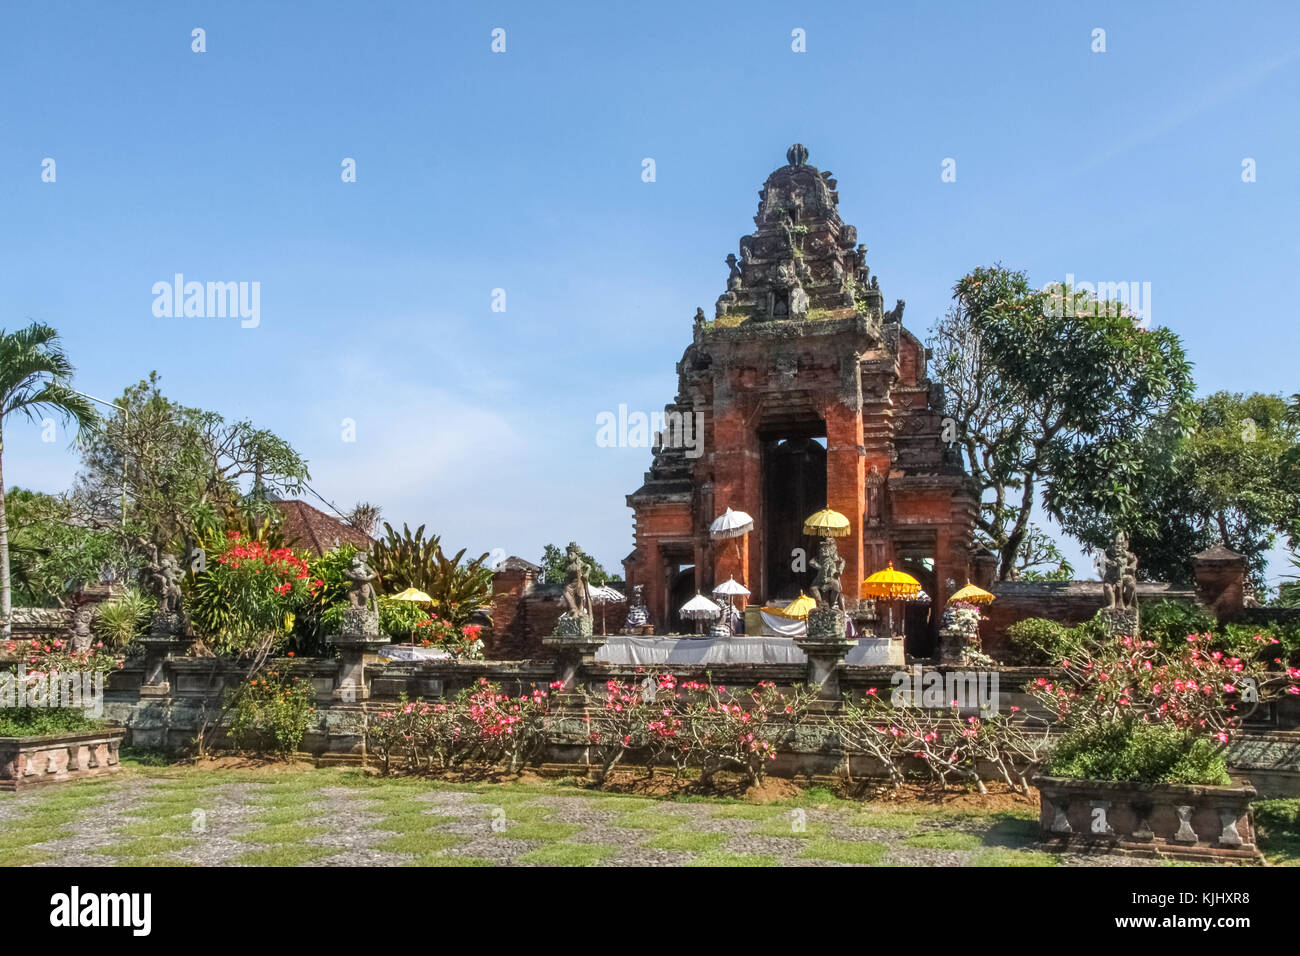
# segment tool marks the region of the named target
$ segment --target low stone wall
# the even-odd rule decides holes
[[[301,749],[326,761],[357,761],[364,755],[364,728],[369,717],[393,707],[401,699],[450,697],[486,679],[513,695],[550,688],[566,668],[557,660],[366,662],[364,691],[355,698],[340,695],[341,662],[337,659],[278,659],[277,668],[313,683],[318,705]],[[105,693],[105,716],[125,726],[128,746],[182,751],[191,748],[201,726],[219,714],[224,692],[244,680],[244,668],[212,658],[166,657],[160,661],[164,694],[143,684],[152,663],[136,659],[110,676]],[[1275,707],[1260,712],[1228,754],[1234,779],[1252,782],[1261,793],[1280,796],[1300,793],[1300,699],[1284,700]],[[977,670],[952,666],[868,667],[841,664],[832,671],[836,688],[820,706],[821,716],[834,712],[843,696],[859,698],[871,691],[886,701],[896,691],[928,671],[997,681],[998,700],[1004,714],[1014,706],[1023,714],[1043,714],[1022,687],[1040,678],[1055,678],[1052,668],[1006,667]],[[849,762],[828,740],[824,719],[816,718],[802,730],[794,745],[772,765],[774,774],[796,776],[852,771],[854,777],[874,775],[869,759],[855,757]],[[785,689],[809,681],[809,664],[712,664],[671,668],[681,679],[707,680],[732,687],[751,687],[768,680]],[[558,717],[547,761],[584,764],[588,756],[584,729],[568,713]],[[591,661],[577,668],[573,689],[601,690],[607,681],[643,681],[647,672],[634,666]]]
[[[125,728],[109,726],[91,731],[20,738],[0,738],[0,791],[13,791],[116,772],[119,768],[119,748],[126,732]]]
[[[1249,805],[1258,795],[1253,787],[1153,785],[1040,777],[1034,781],[1040,792],[1040,827],[1044,845],[1051,848],[1219,862],[1262,862]]]

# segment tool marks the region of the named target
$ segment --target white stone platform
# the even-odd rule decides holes
[[[659,636],[647,637],[615,635],[596,654],[596,662],[635,666],[701,664],[805,664],[808,658],[791,638],[767,636],[736,636],[728,638],[677,636]],[[904,666],[903,641],[878,638],[860,638],[847,654],[846,663],[863,666]]]

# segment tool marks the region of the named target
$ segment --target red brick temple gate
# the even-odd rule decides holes
[[[934,602],[929,629],[931,639],[952,581],[963,585],[969,573],[978,491],[942,438],[941,394],[926,376],[927,349],[902,323],[903,301],[887,312],[854,228],[840,220],[835,179],[807,164],[807,149],[797,144],[787,152],[788,164],[770,174],[761,192],[755,232],[740,239],[739,256],[727,256],[730,275],[711,322],[698,310],[691,344],[678,364],[679,388],[643,486],[626,499],[634,512],[635,547],[624,563],[628,585],[644,584],[648,610],[661,634],[673,620],[673,599],[683,593],[682,570],[693,565],[695,588],[706,593],[732,574],[762,602],[795,596],[812,579],[797,550],[815,554],[815,540],[801,534],[802,519],[824,506],[848,516],[852,534],[838,540],[846,599],[853,608],[861,579],[891,561],[922,578]],[[710,541],[708,527],[728,507],[751,514],[756,526],[746,540]],[[683,426],[702,421],[704,442],[683,441]]]

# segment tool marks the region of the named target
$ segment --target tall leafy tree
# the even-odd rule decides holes
[[[76,510],[74,502],[67,495],[51,495],[19,488],[9,488],[5,496],[6,517],[8,522],[13,601],[18,606],[42,607],[63,606],[80,585],[101,580],[107,572],[119,580],[126,576],[129,564],[119,535],[114,530],[96,527]]]
[[[1219,541],[1247,558],[1249,574],[1258,589],[1263,587],[1268,553],[1284,533],[1294,545],[1300,537],[1300,407],[1278,395],[1217,392],[1194,403],[1186,429],[1166,423],[1147,429],[1138,454],[1138,474],[1132,482],[1135,505],[1126,519],[1131,547],[1139,560],[1139,575],[1186,584],[1192,580],[1191,555]],[[1116,521],[1092,500],[1080,499],[1065,505],[1063,523],[1084,542],[1100,547],[1113,530]]]
[[[3,471],[4,425],[14,413],[20,413],[33,422],[52,414],[81,428],[95,421],[96,415],[92,403],[71,389],[70,384],[74,370],[60,343],[57,331],[50,326],[35,322],[25,328],[14,331],[0,330],[0,616],[3,620],[3,634],[6,639],[12,635],[12,596],[11,591],[8,523],[5,509]]]
[[[157,373],[128,388],[116,403],[127,410],[106,418],[83,439],[83,467],[75,490],[93,513],[117,522],[125,483],[127,536],[144,538],[161,551],[180,550],[225,527],[232,512],[260,521],[278,517],[272,498],[302,494],[310,476],[305,462],[286,441],[246,420],[229,422],[218,413],[187,407],[168,399],[160,390]]]
[[[954,285],[953,305],[933,331],[934,374],[944,388],[946,414],[954,420],[954,441],[982,492],[979,537],[998,556],[998,578],[1005,580],[1016,574],[1032,530],[1030,519],[1039,497],[1057,520],[1072,501],[1083,499],[1122,524],[1136,506],[1132,485],[1138,474],[1137,447],[1144,430],[1154,421],[1183,416],[1192,392],[1190,367],[1177,336],[1167,329],[1142,330],[1123,310],[1069,290],[1053,293],[1032,288],[1025,273],[998,266],[976,269]]]

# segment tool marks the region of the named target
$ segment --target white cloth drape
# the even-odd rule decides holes
[[[765,611],[760,611],[765,636],[777,636],[791,638],[804,636],[807,632],[807,625],[805,620],[792,619],[770,614]]]

